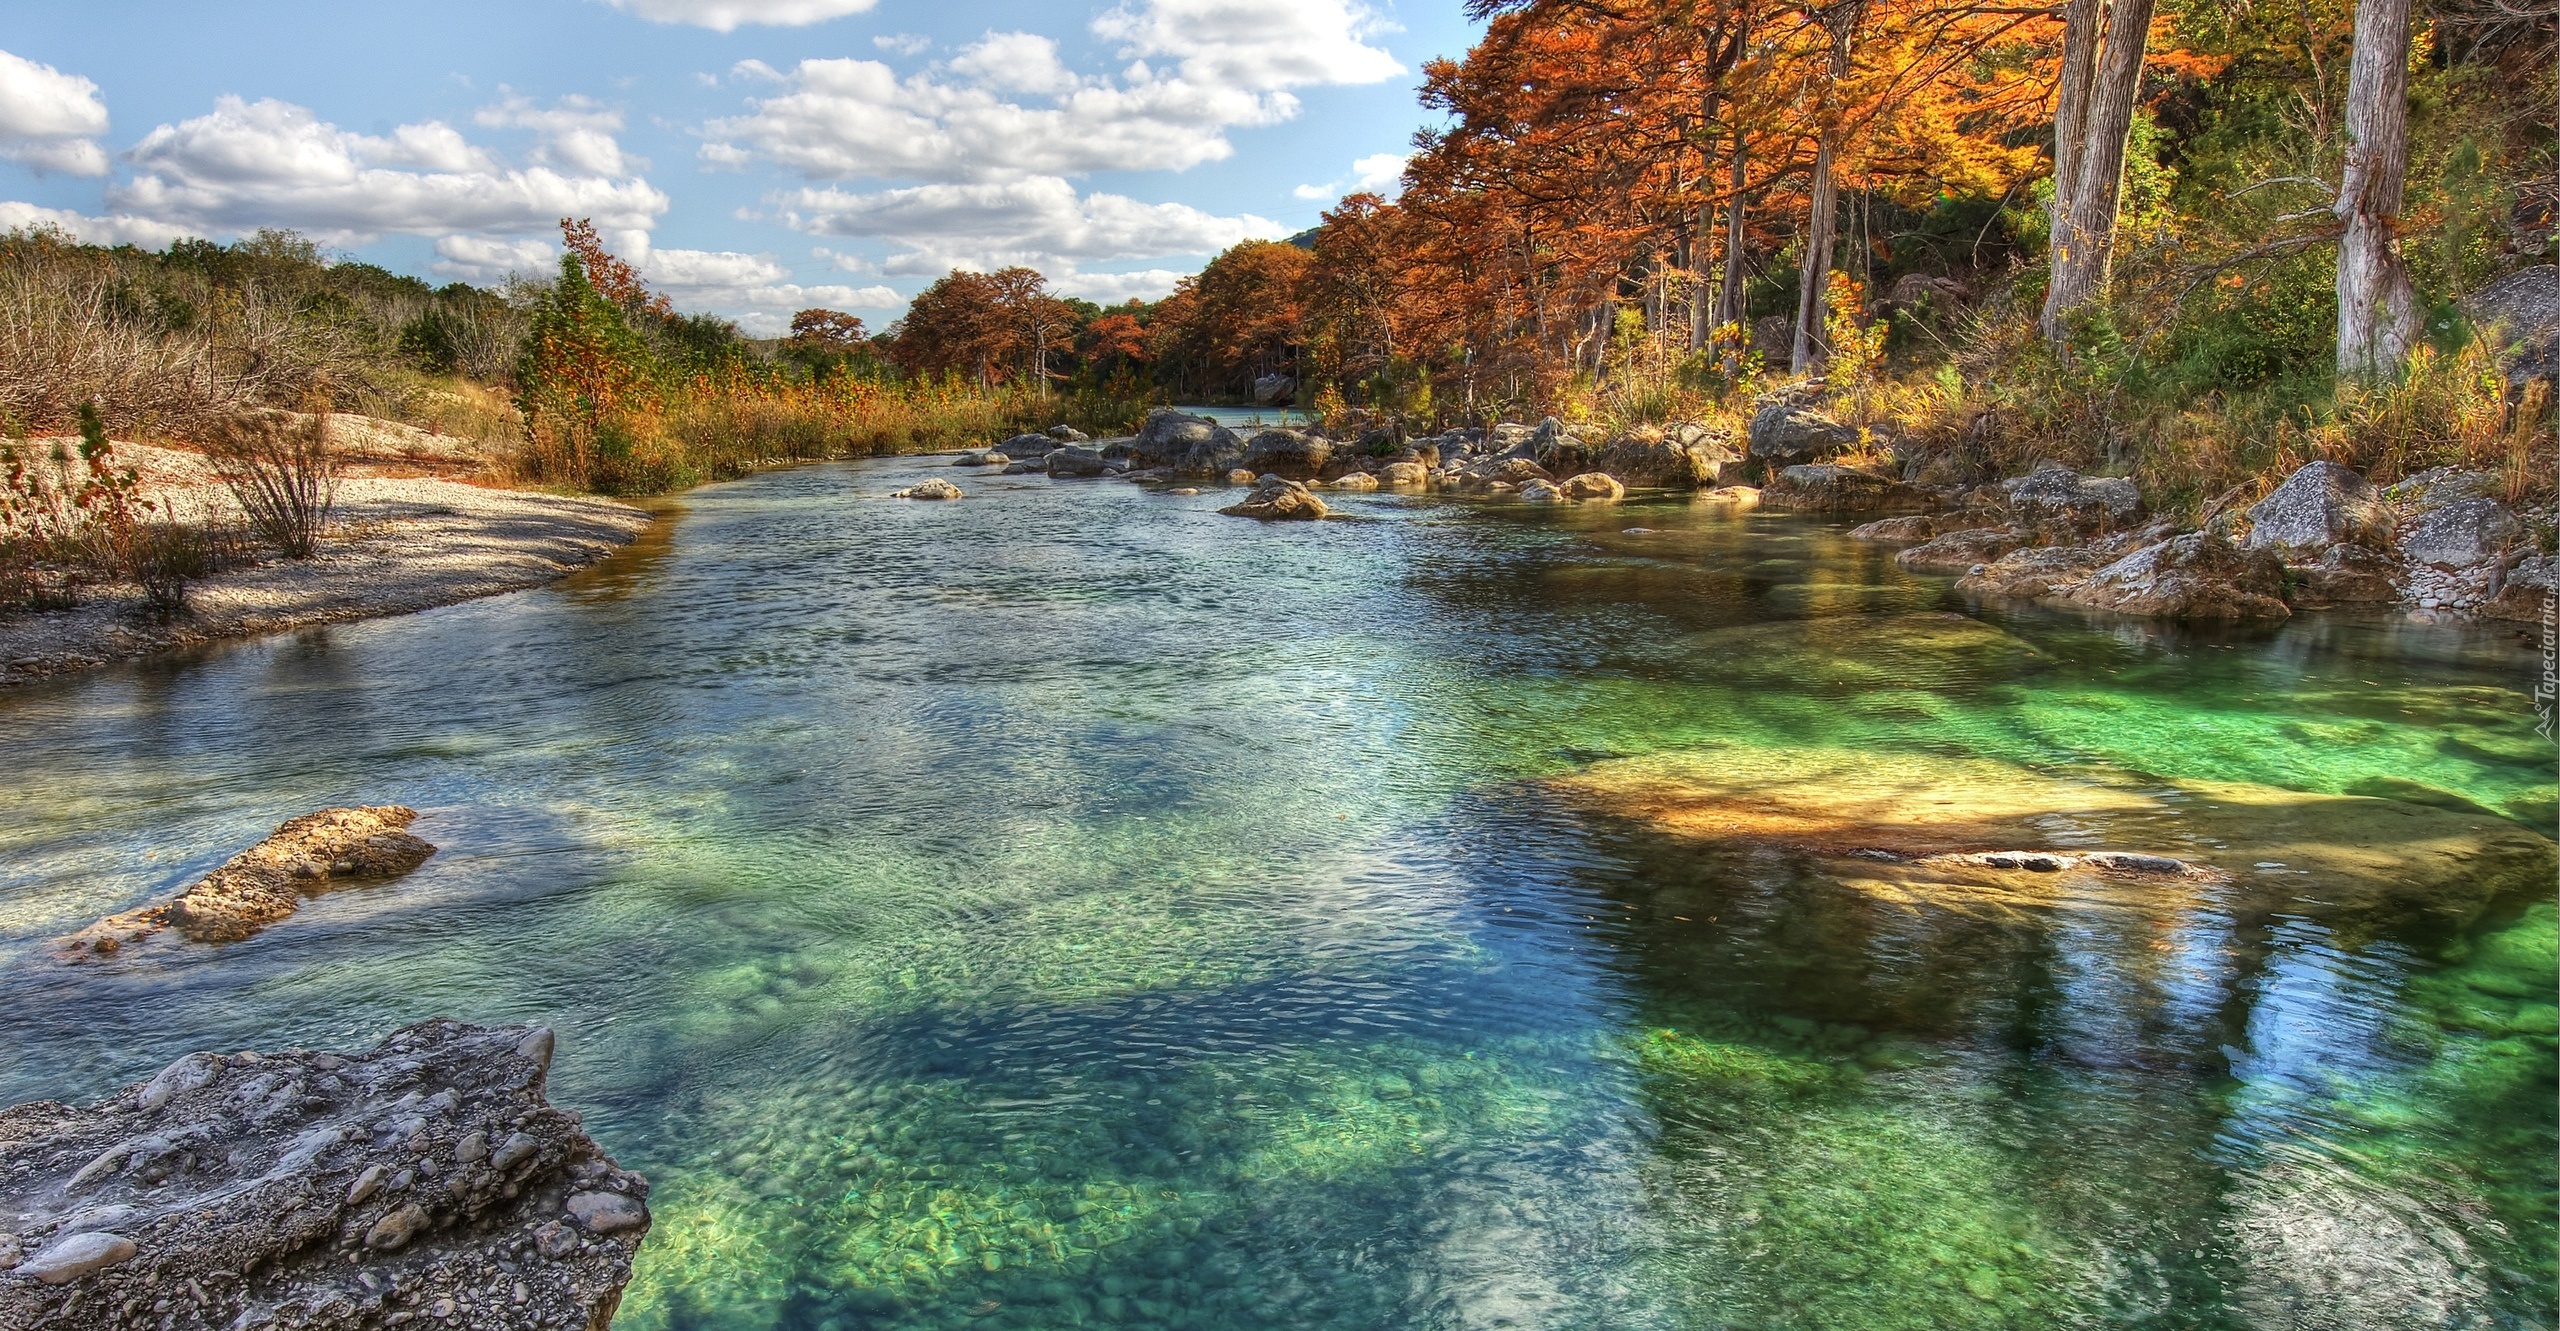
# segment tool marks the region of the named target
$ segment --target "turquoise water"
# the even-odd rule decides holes
[[[2416,901],[2383,846],[2376,874],[2267,839],[2352,838],[2354,818],[2489,837],[2552,822],[2554,759],[2530,721],[2531,656],[2509,632],[2319,618],[2224,634],[1963,605],[1826,524],[1672,500],[1559,510],[1345,494],[1339,522],[1263,526],[1215,515],[1221,495],[966,474],[956,505],[885,499],[929,470],[923,461],[813,466],[699,491],[627,556],[557,588],[132,667],[0,698],[0,1101],[97,1096],[194,1049],[359,1045],[428,1015],[554,1024],[563,1034],[553,1093],[654,1184],[657,1221],[619,1326],[642,1328],[1073,1327],[2551,1327],[2554,1318],[2554,929],[2546,840],[2523,875],[2441,853]],[[1675,760],[1745,781],[1841,753],[1873,766],[1967,798],[2010,780],[2139,793],[2234,875],[2173,891],[1895,896],[1819,857],[1709,841],[1592,800],[1625,770]],[[334,893],[250,942],[62,968],[45,940],[179,886],[294,812],[352,802],[413,804],[441,854],[397,885]]]

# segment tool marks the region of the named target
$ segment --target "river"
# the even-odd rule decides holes
[[[1345,494],[1333,523],[1262,525],[1216,515],[1224,498],[886,462],[805,466],[697,491],[629,553],[557,587],[110,670],[0,698],[0,1102],[96,1097],[194,1049],[357,1047],[430,1015],[557,1027],[553,1094],[654,1185],[655,1224],[618,1326],[634,1331],[973,1327],[1368,1328],[2550,1327],[2556,1290],[2552,883],[2446,881],[2444,908],[2324,874],[2323,850],[2240,852],[2260,830],[2194,790],[2395,796],[2318,806],[2506,829],[2552,823],[2555,758],[2531,727],[2531,655],[2510,631],[2315,616],[2228,633],[1964,605],[1828,524],[1670,499],[1562,509]],[[1814,754],[1954,786],[2065,781],[2195,807],[2188,843],[2244,860],[2202,885],[2039,898],[1894,896],[1770,850],[1713,849],[1565,791],[1631,765],[1676,759],[1742,777]],[[410,803],[441,852],[408,880],[328,895],[253,941],[74,968],[49,961],[46,940],[182,885],[291,815],[333,803]],[[887,499],[931,469],[971,492],[958,504]]]

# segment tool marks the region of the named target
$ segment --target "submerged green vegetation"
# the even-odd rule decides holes
[[[1549,512],[1346,495],[1350,522],[1244,540],[1206,497],[1029,485],[1000,504],[910,505],[878,497],[927,473],[916,463],[780,471],[695,493],[670,537],[557,590],[97,676],[12,697],[0,799],[0,963],[8,972],[0,1098],[101,1094],[189,1049],[349,1045],[433,1012],[558,1025],[553,1093],[652,1185],[656,1223],[617,1325],[644,1331],[1525,1326],[1709,1329],[2550,1327],[2555,1290],[2555,916],[2543,819],[2555,787],[2512,636],[2339,616],[2216,634],[1966,606],[1823,526],[1665,501]],[[2164,830],[2217,876],[1961,884],[1609,809],[1576,795],[1627,775],[1712,774],[1762,792],[1831,772],[1832,814],[1901,779],[2021,802],[2006,831],[2095,846]],[[299,808],[356,797],[410,803],[443,852],[398,887],[328,896],[249,943],[136,968],[44,968],[41,945]],[[2466,855],[2418,899],[2375,885],[2372,827],[2416,829]]]

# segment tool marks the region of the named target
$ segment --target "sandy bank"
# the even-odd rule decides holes
[[[548,583],[631,542],[653,518],[641,508],[605,499],[498,490],[435,476],[362,475],[363,470],[464,470],[416,459],[401,467],[387,458],[340,481],[330,534],[314,560],[273,559],[213,576],[191,588],[189,615],[169,625],[152,621],[138,588],[92,587],[83,604],[69,611],[0,613],[0,688],[179,647],[329,623],[406,613]],[[149,494],[183,514],[230,503],[201,457],[183,451],[119,444],[118,461],[139,468]]]

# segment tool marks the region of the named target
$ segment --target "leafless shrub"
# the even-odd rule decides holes
[[[328,403],[317,400],[308,415],[269,410],[240,413],[223,421],[213,433],[207,455],[241,507],[251,527],[288,558],[307,559],[313,555],[333,507],[339,468],[328,438]]]

